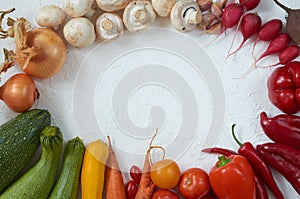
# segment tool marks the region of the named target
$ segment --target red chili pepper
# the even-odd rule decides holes
[[[223,156],[219,156],[219,160],[211,170],[209,174],[209,179],[212,187],[215,193],[219,198],[226,199],[256,199],[255,188],[254,173],[250,164],[247,159],[240,155],[231,155],[227,157]]]
[[[269,199],[268,194],[264,184],[262,180],[256,172],[254,170],[254,177],[256,188],[256,199]],[[209,153],[214,153],[221,154],[227,156],[232,155],[236,155],[237,153],[231,150],[217,147],[212,147],[214,148],[206,148],[201,151]]]
[[[250,142],[246,142],[242,144],[237,138],[234,133],[234,129],[235,125],[232,125],[232,133],[233,137],[240,147],[238,151],[239,154],[244,156],[251,164],[253,168],[263,180],[266,184],[267,186],[277,199],[284,199],[284,197],[282,193],[276,183],[273,176],[271,171],[267,163],[261,156],[258,152]]]
[[[221,154],[227,156],[237,154],[236,152],[231,150],[217,147],[213,147],[211,148],[207,148],[200,150],[203,152],[210,153]]]
[[[257,150],[268,163],[268,164],[284,176],[298,193],[299,195],[300,193],[300,168],[299,164],[295,164],[295,163],[299,163],[300,157],[300,150],[294,149],[291,147],[277,145],[273,145],[269,143],[267,144],[257,145]],[[295,157],[290,157],[290,156],[294,156]]]
[[[300,97],[299,93],[300,83],[300,62],[296,61],[292,61],[294,62],[290,62],[284,66],[276,68],[272,73],[269,78],[267,82],[269,100],[278,108],[285,113],[292,114],[297,113],[300,109]]]
[[[300,150],[300,117],[295,115],[289,115],[281,114],[276,116],[272,118],[268,118],[266,113],[262,112],[260,115],[260,124],[265,134],[272,140],[277,143],[279,143],[291,146],[296,148]]]
[[[260,147],[263,147],[265,151],[269,152],[270,153],[276,154],[282,157],[289,162],[299,167],[300,167],[300,150],[294,148],[287,145],[275,143],[263,143],[265,144],[261,144]]]

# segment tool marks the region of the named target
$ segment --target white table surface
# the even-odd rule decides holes
[[[244,78],[240,78],[253,63],[250,53],[255,38],[251,38],[237,54],[233,56],[225,63],[225,59],[234,34],[234,30],[229,30],[213,43],[215,36],[203,34],[197,29],[189,33],[184,34],[176,32],[170,24],[169,19],[158,17],[155,24],[149,29],[137,34],[127,32],[116,41],[108,42],[103,42],[98,39],[92,46],[84,49],[78,49],[67,45],[67,56],[66,63],[62,70],[52,78],[43,80],[35,79],[41,95],[34,107],[47,109],[51,112],[54,124],[60,127],[63,132],[65,142],[76,136],[81,136],[86,145],[89,141],[99,138],[104,140],[106,135],[110,134],[117,152],[120,165],[123,171],[128,171],[132,164],[136,164],[142,167],[144,154],[155,127],[160,128],[155,144],[164,146],[167,150],[167,157],[177,161],[182,171],[190,167],[198,166],[208,171],[217,160],[217,155],[207,155],[199,152],[202,148],[217,146],[237,150],[238,146],[232,138],[230,130],[233,123],[237,124],[236,131],[237,136],[243,141],[250,141],[255,145],[270,141],[264,134],[259,124],[259,113],[265,111],[272,116],[282,113],[268,101],[266,81],[273,69],[256,69]],[[17,9],[9,17],[25,17],[31,22],[33,26],[37,26],[34,19],[37,9],[44,5],[53,4],[62,5],[61,0],[38,0],[34,1],[22,0],[1,0],[0,9],[4,10],[14,7]],[[256,10],[264,22],[274,18],[285,20],[286,13],[278,7],[270,0],[262,0],[259,6]],[[274,176],[286,198],[300,198],[288,182],[274,170]],[[16,115],[0,101],[0,121],[4,122]],[[1,75],[1,85],[13,74],[21,71],[16,67]],[[12,39],[0,40],[0,47],[15,49]],[[286,5],[295,8],[300,8],[300,2],[296,0],[280,0]],[[277,61],[277,56],[270,56],[260,63],[269,64]],[[258,43],[256,55],[260,54],[266,47],[268,43]],[[242,38],[239,32],[235,39],[234,48],[238,45]],[[128,174],[124,173],[125,182],[128,180]],[[0,59],[4,59],[2,53]]]

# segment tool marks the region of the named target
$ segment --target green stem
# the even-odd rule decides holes
[[[217,164],[217,168],[227,165],[228,163],[232,161],[232,158],[226,158],[226,156],[219,156],[218,159],[219,159],[219,163]]]
[[[234,131],[234,126],[235,128],[236,124],[233,124],[232,127],[232,135],[234,139],[240,147],[243,145],[237,138]]]

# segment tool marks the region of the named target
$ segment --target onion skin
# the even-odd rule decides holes
[[[39,94],[33,79],[28,75],[26,74],[16,74],[7,80],[0,88],[0,99],[6,104],[8,108],[15,112],[19,113],[24,112],[30,109],[33,105],[36,99],[38,98]]]
[[[16,49],[16,54],[15,59],[17,63],[22,70],[29,75],[34,77],[43,79],[51,77],[60,71],[63,66],[65,62],[66,56],[66,46],[64,42],[60,36],[52,30],[45,28],[37,28],[29,31],[24,34],[24,38],[21,47]]]

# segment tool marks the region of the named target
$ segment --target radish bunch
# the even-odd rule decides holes
[[[248,71],[248,72],[254,68],[257,67],[257,63],[262,59],[268,56],[277,54],[279,61],[271,66],[281,65],[286,64],[291,61],[297,58],[300,54],[300,49],[298,45],[294,44],[290,45],[292,39],[289,34],[281,31],[283,26],[282,21],[278,19],[274,19],[270,20],[263,24],[260,16],[256,13],[248,12],[254,9],[260,4],[260,0],[238,0],[238,3],[231,3],[225,6],[221,18],[221,29],[217,37],[224,33],[227,29],[236,27],[235,34],[229,49],[227,59],[241,49],[247,40],[254,36],[257,37],[253,45],[252,50],[252,55],[254,59],[254,63],[252,67]],[[268,42],[269,43],[265,51],[256,59],[254,55],[256,44],[261,41]],[[236,35],[239,30],[242,35],[243,39],[237,49],[231,52],[230,53]]]

